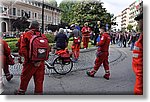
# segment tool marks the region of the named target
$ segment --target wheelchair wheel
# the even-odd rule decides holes
[[[59,56],[54,60],[54,61],[52,65],[54,66],[54,70],[57,74],[64,75],[68,73],[72,70],[73,66],[73,63],[71,59],[70,60],[69,62],[64,62],[62,58]]]

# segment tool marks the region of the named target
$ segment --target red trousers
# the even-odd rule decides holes
[[[80,50],[80,43],[78,44],[73,44],[72,46],[72,50],[74,58],[77,59],[79,58]]]
[[[83,36],[82,40],[83,42],[83,46],[84,48],[88,48],[89,38],[89,36]]]
[[[100,52],[97,56],[96,60],[95,61],[94,70],[96,70],[97,71],[101,65],[103,62],[103,64],[105,71],[108,71],[109,70],[109,66],[108,57],[109,53],[107,52]]]
[[[5,75],[9,75],[10,74],[9,67],[9,66],[6,61],[6,56],[2,55],[0,56],[0,60],[2,63],[2,67]]]
[[[138,95],[142,95],[143,93],[143,65],[136,64],[132,64],[133,70],[136,76],[136,79],[134,89],[134,94]]]
[[[32,77],[33,75],[35,87],[34,93],[38,94],[42,94],[43,92],[43,87],[44,75],[45,65],[44,67],[44,63],[43,61],[39,67],[35,67],[33,63],[28,63],[24,64],[21,76],[20,90],[26,91],[28,86],[28,84],[30,80]]]

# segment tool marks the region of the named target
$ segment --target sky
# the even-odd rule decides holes
[[[122,13],[120,12],[126,8],[136,0],[100,0],[105,3],[103,4],[105,8],[106,8],[108,12],[115,15],[116,16],[120,13]],[[56,0],[58,4],[63,0]]]
[[[103,3],[104,1],[104,6],[110,14],[111,13],[112,13],[116,16],[121,13],[121,10],[122,12],[125,8],[129,7],[129,5],[133,3],[133,2],[137,0],[102,0]]]

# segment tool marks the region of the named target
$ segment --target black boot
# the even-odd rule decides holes
[[[6,74],[6,80],[9,81],[13,78],[13,75],[12,74],[8,74],[7,76]]]
[[[25,95],[25,91],[17,90],[15,90],[14,93],[14,95]]]

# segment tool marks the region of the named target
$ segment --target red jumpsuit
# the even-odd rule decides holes
[[[72,45],[72,50],[74,57],[75,60],[78,60],[80,54],[80,41],[79,40],[81,40],[80,37],[77,38],[74,38],[74,40]],[[76,43],[76,41],[78,42]],[[77,41],[78,40],[78,41]]]
[[[23,34],[23,38],[21,39],[20,46],[20,51],[19,55],[20,53],[22,57],[23,55],[25,62],[24,60],[23,69],[21,75],[21,80],[20,87],[18,91],[24,92],[24,94],[27,89],[28,84],[30,80],[32,77],[33,75],[35,86],[35,88],[34,93],[37,94],[42,94],[43,92],[43,86],[44,76],[44,72],[45,68],[44,61],[42,61],[39,67],[34,66],[34,64],[31,60],[30,62],[29,55],[29,42],[32,37],[32,36],[34,29],[32,29],[32,31],[31,31],[31,30],[27,32]],[[39,34],[39,32],[36,32],[36,34]],[[46,35],[41,35],[44,36]]]
[[[6,79],[8,75],[10,75],[8,63],[7,65],[7,57],[10,56],[11,52],[10,48],[7,43],[7,42],[0,38],[0,40],[1,48],[2,48],[0,52],[0,59],[3,65],[3,69],[5,76],[6,74]]]
[[[100,42],[98,44],[97,57],[95,61],[94,70],[92,70],[92,71],[87,73],[89,76],[94,77],[94,75],[98,70],[102,63],[103,63],[104,69],[105,69],[105,73],[104,78],[109,79],[110,74],[109,69],[109,64],[108,60],[109,52],[109,46],[111,38],[110,38],[109,34],[105,32],[105,33],[102,34]]]
[[[81,31],[82,31],[82,36],[83,46],[84,48],[88,48],[88,46],[90,35],[91,29],[88,27],[83,27]]]
[[[134,94],[141,95],[143,94],[143,33],[135,44],[134,46],[133,55],[132,64],[133,70],[136,76],[136,80],[134,88]]]

